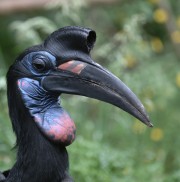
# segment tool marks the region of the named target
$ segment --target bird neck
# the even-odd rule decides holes
[[[28,78],[20,78],[22,79],[18,79],[17,85],[21,94],[22,99],[25,106],[28,110],[30,114],[37,126],[44,135],[46,137],[53,142],[55,142],[59,143],[64,146],[69,145],[74,141],[75,137],[76,128],[74,123],[67,112],[61,107],[58,101],[58,95],[50,93],[49,93],[42,88],[39,81]]]
[[[12,121],[12,125],[16,135],[17,139],[17,161],[10,172],[6,182],[14,181],[18,182],[23,181],[30,182],[58,182],[62,181],[62,179],[66,178],[68,169],[68,155],[65,147],[57,143],[51,141],[42,134],[39,130],[28,110],[25,106],[16,84],[11,84],[10,85],[8,81],[7,87],[8,93],[8,97],[9,113]]]

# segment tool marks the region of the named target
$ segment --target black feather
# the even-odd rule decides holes
[[[9,112],[12,123],[13,129],[17,137],[17,142],[16,146],[18,151],[17,156],[17,161],[14,166],[11,170],[6,180],[8,182],[18,182],[22,181],[29,182],[50,182],[48,181],[57,182],[62,180],[67,177],[68,165],[68,155],[65,147],[51,142],[46,139],[41,133],[38,129],[28,111],[25,107],[23,103],[16,84],[16,78],[11,75],[11,67],[7,75],[7,83]]]

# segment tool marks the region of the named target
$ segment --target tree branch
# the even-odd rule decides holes
[[[57,3],[63,3],[64,0],[0,0],[0,15],[8,14],[18,12],[29,10],[36,9],[41,9],[47,5],[48,4],[59,2]],[[116,3],[119,1],[117,0],[86,0],[88,4],[109,4]],[[73,0],[65,0],[70,2]]]

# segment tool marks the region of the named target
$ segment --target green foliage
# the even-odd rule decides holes
[[[154,14],[157,8],[156,0],[142,1],[144,0],[130,1],[123,1],[118,4],[113,5],[92,7],[87,5],[82,1],[79,0],[70,4],[64,2],[62,6],[58,4],[51,4],[42,12],[38,12],[26,15],[22,14],[15,14],[15,17],[6,17],[0,20],[6,27],[5,36],[0,30],[0,36],[3,40],[0,44],[0,169],[6,169],[12,166],[15,158],[15,151],[10,151],[15,142],[15,138],[12,132],[8,114],[6,95],[5,73],[9,64],[13,62],[14,56],[29,46],[40,43],[47,35],[59,27],[70,25],[74,25],[90,27],[96,30],[98,39],[97,44],[93,52],[93,59],[109,69],[126,83],[140,98],[144,104],[154,124],[154,129],[149,129],[138,121],[127,114],[112,106],[95,100],[77,96],[62,96],[62,105],[67,109],[77,125],[77,139],[68,149],[70,156],[70,170],[76,181],[83,181],[88,182],[95,181],[114,182],[118,181],[127,182],[131,181],[136,182],[142,181],[157,182],[177,182],[180,178],[180,159],[179,155],[180,143],[180,137],[178,134],[180,126],[179,116],[180,80],[179,61],[177,56],[172,49],[172,44],[167,36],[167,32],[164,25],[156,22],[163,19],[160,17],[156,21]],[[178,19],[178,11],[174,4],[178,2],[174,0],[171,6],[175,8],[175,19]],[[11,46],[7,46],[7,42],[12,43]]]
[[[11,127],[10,122],[8,117],[7,100],[5,94],[6,96],[6,82],[4,74],[4,67],[5,67],[2,60],[3,60],[3,57],[0,51],[0,58],[2,62],[0,69],[0,169],[3,170],[7,169],[11,164],[12,166],[13,159],[11,158],[15,156],[11,150],[12,147],[14,143],[14,136],[11,130],[10,129]]]

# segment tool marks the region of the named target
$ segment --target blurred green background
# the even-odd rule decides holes
[[[2,171],[12,167],[15,160],[16,150],[12,149],[15,143],[15,138],[8,115],[7,101],[6,96],[6,81],[5,76],[9,66],[11,65],[19,53],[29,46],[40,43],[49,33],[61,27],[69,25],[75,25],[89,27],[97,31],[97,41],[92,53],[92,58],[108,69],[116,75],[132,89],[141,100],[146,108],[154,125],[152,129],[148,128],[128,114],[111,105],[83,97],[75,96],[67,97],[65,94],[62,98],[62,104],[67,110],[75,121],[77,128],[77,136],[76,140],[68,149],[70,157],[70,170],[72,175],[76,181],[81,182],[103,181],[104,182],[137,182],[141,181],[156,182],[180,182],[180,137],[179,133],[180,125],[180,21],[180,1],[174,0],[94,0],[85,1],[81,0],[72,1],[53,1],[40,8],[25,7],[26,9],[16,9],[16,11],[0,11],[0,170]],[[3,1],[4,0],[0,0],[0,8]]]

